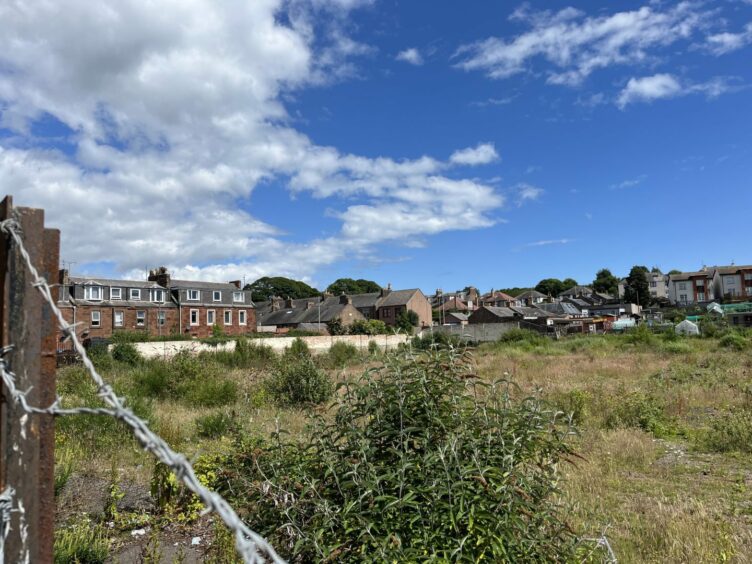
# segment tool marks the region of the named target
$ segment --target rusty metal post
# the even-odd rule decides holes
[[[10,485],[15,491],[10,531],[5,543],[4,562],[51,563],[53,554],[54,503],[54,423],[51,415],[28,415],[9,402],[4,387],[0,389],[0,490]],[[31,285],[30,276],[14,244],[6,236],[0,244],[0,345],[14,347],[7,357],[9,367],[16,374],[18,390],[29,391],[27,397],[29,404],[41,407],[49,406],[55,399],[55,378],[56,322],[38,290]],[[44,214],[42,210],[26,208],[13,208],[11,196],[7,196],[0,204],[0,220],[15,218],[21,227],[24,244],[34,264],[48,280],[54,280],[59,264],[59,231],[44,228]]]

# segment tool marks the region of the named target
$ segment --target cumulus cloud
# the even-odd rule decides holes
[[[547,81],[554,84],[577,85],[596,70],[615,65],[642,63],[654,59],[658,50],[690,37],[703,26],[703,14],[696,3],[684,1],[664,10],[657,4],[630,11],[625,11],[594,17],[572,8],[565,8],[557,12],[546,11],[534,12],[526,5],[514,12],[510,18],[531,28],[527,31],[511,38],[493,37],[461,46],[455,53],[456,66],[468,71],[483,71],[491,78],[502,79],[530,70],[534,60],[541,58],[555,67],[546,72]]]
[[[730,80],[723,77],[718,77],[703,83],[685,83],[675,76],[670,74],[656,74],[651,76],[630,79],[617,98],[616,103],[622,110],[629,104],[640,102],[650,102],[654,100],[673,98],[690,94],[703,94],[710,98],[716,97],[735,89]]]
[[[46,208],[49,224],[63,228],[63,257],[81,264],[111,261],[119,272],[140,272],[144,265],[168,265],[180,276],[226,280],[274,273],[308,279],[318,268],[339,260],[368,256],[381,241],[402,242],[416,232],[428,234],[450,229],[473,229],[493,224],[489,212],[503,204],[503,199],[484,183],[444,176],[446,169],[459,164],[482,164],[498,158],[491,144],[456,152],[447,162],[427,156],[412,160],[362,157],[317,144],[293,127],[283,100],[295,91],[357,74],[357,58],[370,55],[374,49],[347,36],[347,11],[369,2],[362,0],[212,2],[208,0],[122,1],[0,4],[0,126],[13,133],[0,139],[0,182],[19,204]],[[252,191],[261,181],[331,199],[342,229],[334,236],[293,244],[275,227],[254,217]],[[38,143],[32,132],[38,124],[53,121],[65,132],[62,144]],[[381,229],[369,228],[363,221],[383,222],[387,216],[393,220]]]
[[[725,32],[709,35],[706,41],[706,48],[715,55],[722,55],[740,49],[752,43],[752,21],[744,27],[743,31],[737,33]]]
[[[458,165],[477,165],[490,163],[498,159],[499,157],[492,143],[483,143],[473,148],[468,148],[456,151],[450,157],[450,163]]]
[[[398,53],[395,60],[406,62],[413,65],[419,66],[424,63],[424,59],[420,51],[416,48],[408,48]]]

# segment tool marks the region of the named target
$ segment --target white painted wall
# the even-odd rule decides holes
[[[379,335],[375,336],[359,335],[327,336],[300,337],[308,346],[312,353],[320,353],[327,352],[333,343],[340,342],[346,342],[360,349],[367,349],[372,340],[383,350],[393,349],[408,341],[408,336],[403,334],[396,335]],[[231,341],[214,346],[195,341],[174,341],[133,343],[140,354],[145,358],[170,358],[181,351],[187,350],[194,354],[202,352],[231,351],[235,349],[236,341]],[[276,337],[250,340],[254,343],[268,346],[279,353],[291,346],[296,337]]]

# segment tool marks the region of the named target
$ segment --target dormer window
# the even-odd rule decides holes
[[[213,300],[214,302],[218,302],[221,301],[222,298],[221,291],[214,290],[212,294],[213,296]]]
[[[157,303],[163,303],[165,300],[165,290],[159,289],[152,289],[150,298],[152,302]]]
[[[102,286],[97,286],[91,285],[93,286],[86,286],[84,292],[85,299],[89,301],[102,301]]]
[[[200,292],[197,290],[187,290],[187,300],[194,301],[199,301],[200,297]]]
[[[122,298],[122,288],[110,288],[110,299],[113,300],[121,300]]]
[[[135,301],[140,301],[141,299],[141,289],[137,289],[133,288],[129,290],[129,299]]]
[[[244,298],[244,293],[241,291],[235,291],[237,292],[233,292],[233,302],[240,303],[244,303],[245,299]]]

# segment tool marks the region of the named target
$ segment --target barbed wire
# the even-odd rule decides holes
[[[197,478],[192,466],[185,456],[172,450],[162,438],[148,428],[147,423],[125,407],[125,399],[118,396],[97,371],[77,335],[74,327],[65,320],[61,311],[57,306],[50,285],[37,271],[23,242],[20,223],[14,218],[0,221],[0,230],[14,242],[32,278],[32,286],[37,288],[54,315],[63,334],[70,340],[97,388],[97,393],[110,408],[79,407],[70,409],[62,409],[58,398],[49,407],[33,407],[28,404],[26,397],[30,390],[24,392],[17,389],[15,374],[9,370],[4,356],[13,348],[8,346],[0,351],[0,376],[10,395],[13,402],[28,414],[66,415],[85,414],[107,415],[116,418],[131,428],[135,437],[144,449],[170,468],[177,478],[202,501],[207,510],[216,513],[234,534],[237,551],[247,564],[265,563],[270,560],[275,563],[285,562],[263,537],[249,528],[226,501],[220,495],[204,486]],[[7,488],[0,496],[0,563],[5,536],[8,530],[13,498],[13,488]]]

